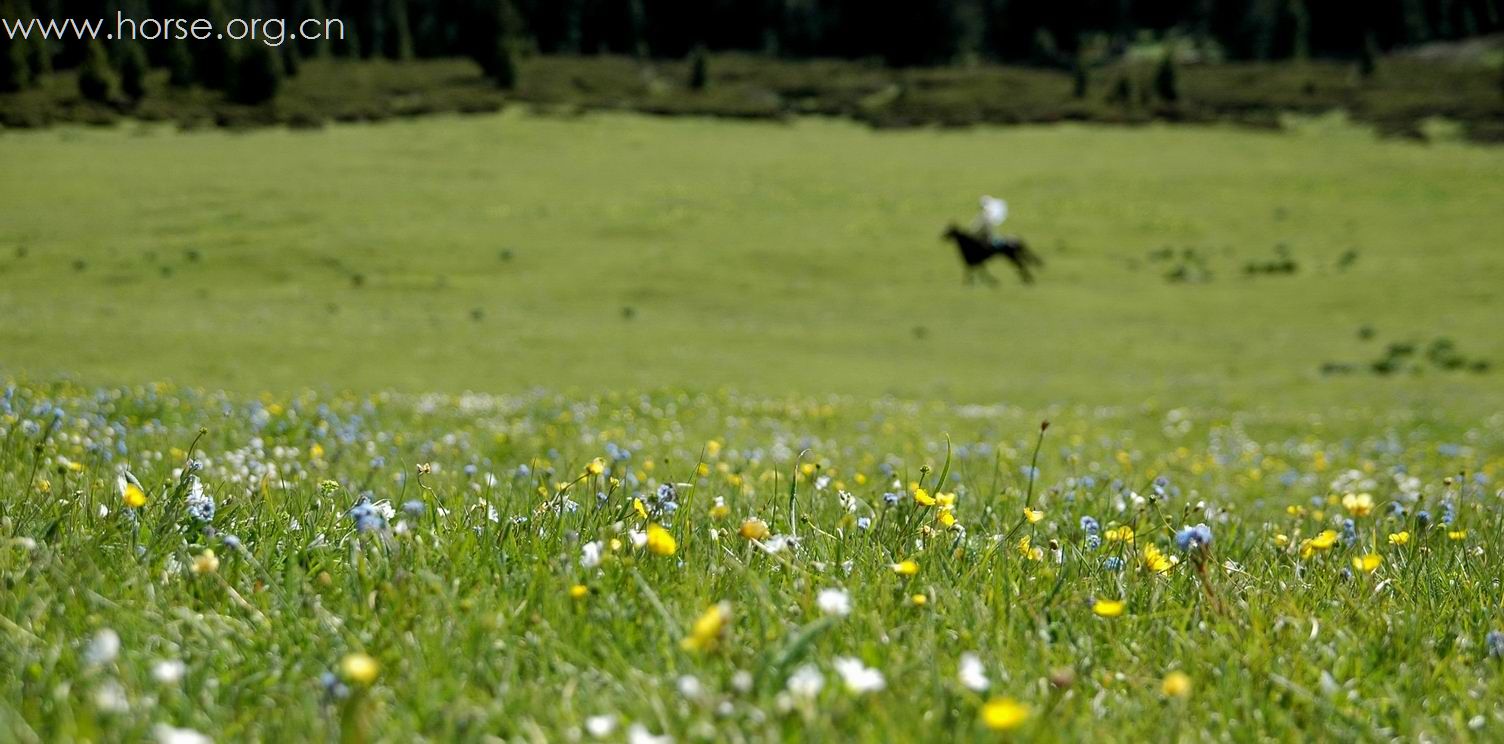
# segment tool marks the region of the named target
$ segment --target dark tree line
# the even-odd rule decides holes
[[[1370,66],[1375,55],[1388,48],[1504,30],[1504,0],[94,0],[0,0],[0,18],[113,17],[117,9],[132,17],[243,18],[337,18],[344,22],[344,38],[296,41],[276,48],[253,42],[200,42],[111,43],[102,51],[80,40],[20,41],[0,37],[0,90],[16,90],[53,68],[91,69],[90,93],[127,95],[146,66],[170,69],[173,83],[222,89],[249,103],[272,95],[281,76],[295,73],[301,58],[331,56],[357,58],[472,57],[504,88],[514,83],[516,54],[617,54],[680,59],[696,50],[741,51],[789,57],[875,58],[893,66],[936,65],[968,58],[1077,68],[1087,41],[1111,54],[1140,38],[1171,34],[1232,59],[1348,58]]]

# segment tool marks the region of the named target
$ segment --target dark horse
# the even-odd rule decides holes
[[[985,263],[995,257],[1002,257],[1014,265],[1024,283],[1033,283],[1033,277],[1029,267],[1043,267],[1043,262],[1021,239],[1008,235],[992,243],[984,237],[964,231],[952,224],[943,235],[955,243],[966,266],[965,281],[970,284],[979,275],[990,284],[996,285],[997,281],[985,268]]]

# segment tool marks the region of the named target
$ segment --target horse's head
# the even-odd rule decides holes
[[[943,239],[949,239],[954,241],[958,241],[964,237],[965,237],[965,233],[953,223],[950,223],[940,237]]]

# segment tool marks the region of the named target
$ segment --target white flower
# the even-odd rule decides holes
[[[601,560],[603,544],[599,541],[593,541],[583,545],[581,550],[580,565],[584,568],[588,569],[593,568],[599,565]]]
[[[859,660],[851,657],[839,657],[833,662],[836,670],[842,678],[848,690],[854,693],[860,694],[879,691],[885,688],[886,684],[885,679],[881,672],[875,669],[867,667]]]
[[[799,667],[791,674],[786,683],[789,693],[798,698],[811,699],[817,696],[823,687],[825,681],[823,673],[813,665],[807,664]]]
[[[641,724],[634,723],[628,730],[628,740],[629,744],[673,744],[673,737],[666,735],[655,735],[648,731],[646,727]]]
[[[745,670],[738,670],[733,675],[731,679],[731,686],[737,691],[743,693],[747,693],[752,690],[754,683],[754,679],[752,674]]]
[[[824,614],[839,617],[844,617],[850,614],[851,606],[849,594],[845,590],[832,588],[819,591],[816,602],[818,607]]]
[[[211,738],[197,731],[185,728],[176,728],[166,724],[158,724],[154,729],[155,736],[159,744],[212,744]]]
[[[647,532],[634,530],[629,532],[629,538],[633,546],[640,549],[646,545],[647,539]]]
[[[186,664],[180,660],[160,660],[153,665],[151,674],[156,681],[163,684],[176,684],[182,679],[186,672]]]
[[[129,708],[129,702],[124,688],[115,680],[111,679],[103,683],[95,690],[94,697],[95,706],[103,712],[114,713],[125,713]]]
[[[681,675],[677,681],[677,687],[680,695],[684,698],[690,700],[698,699],[703,694],[704,690],[700,681],[695,677],[691,675]]]
[[[121,639],[114,630],[107,628],[98,631],[85,652],[85,661],[92,666],[101,666],[113,662],[118,656],[121,646]]]
[[[598,739],[607,737],[614,732],[617,724],[617,720],[616,716],[607,714],[588,717],[585,722],[585,730],[593,737]]]
[[[984,667],[978,656],[973,653],[966,653],[961,656],[958,671],[958,677],[961,684],[965,687],[975,692],[984,692],[990,687],[990,682],[985,673]]]

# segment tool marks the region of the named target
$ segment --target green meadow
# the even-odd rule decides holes
[[[143,123],[0,134],[0,742],[97,741],[628,741],[1492,741],[1504,730],[1503,508],[1504,316],[1504,149],[1383,140],[1334,116],[1291,120],[1283,133],[1191,126],[874,130],[844,121],[734,122],[621,114],[551,116],[513,111],[294,131],[185,131]],[[1047,262],[1033,286],[992,265],[999,286],[967,285],[944,227],[969,223],[983,192],[1009,200],[1008,222]]]
[[[597,115],[564,120],[519,113],[334,127],[324,131],[181,132],[145,124],[8,133],[1,138],[0,345],[10,372],[110,383],[164,380],[235,390],[581,390],[669,387],[1039,403],[1159,400],[1240,408],[1390,402],[1421,409],[1470,409],[1499,401],[1492,375],[1440,371],[1423,361],[1382,377],[1366,371],[1391,342],[1428,346],[1445,337],[1466,357],[1504,362],[1500,293],[1504,150],[1378,141],[1359,129],[1316,119],[1282,135],[1212,127],[1103,128],[1082,126],[883,131],[817,118],[783,124]],[[998,264],[999,289],[963,286],[955,250],[938,237],[948,222],[968,223],[983,192],[1010,200],[1008,230],[1026,238],[1048,263],[1037,286],[1021,286]],[[1282,246],[1299,267],[1295,274],[1245,274],[1245,265],[1275,260]],[[1167,281],[1188,249],[1210,278]],[[1321,375],[1325,363],[1354,364],[1353,374]]]

